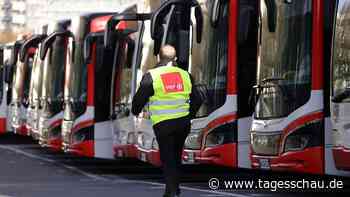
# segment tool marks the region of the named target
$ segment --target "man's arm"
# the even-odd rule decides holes
[[[195,84],[195,82],[192,76],[190,75],[192,86],[192,88],[190,96],[190,117],[191,119],[195,118],[195,117],[203,102],[203,99],[200,93],[196,87]]]
[[[140,86],[137,91],[133,98],[132,105],[132,110],[131,108],[132,113],[136,116],[140,113],[149,100],[150,97],[154,95],[153,82],[152,78],[150,74],[151,73],[146,73],[143,77],[140,83]]]

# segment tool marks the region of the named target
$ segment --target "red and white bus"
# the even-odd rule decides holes
[[[38,133],[38,119],[40,107],[40,99],[41,95],[42,81],[44,74],[42,68],[42,62],[40,59],[40,48],[42,41],[46,38],[47,34],[47,30],[48,26],[44,25],[42,26],[36,30],[38,35],[42,35],[37,45],[37,49],[35,54],[33,58],[33,63],[30,76],[28,95],[28,106],[26,109],[26,128],[32,137],[37,140],[39,136]]]
[[[137,120],[138,118],[133,116],[130,111],[132,97],[136,91],[137,81],[139,78],[140,65],[143,59],[148,59],[151,54],[142,54],[143,48],[149,48],[152,41],[151,37],[144,38],[144,32],[148,29],[144,27],[148,25],[152,14],[122,13],[113,16],[108,22],[106,27],[105,42],[105,47],[110,48],[114,47],[116,51],[113,62],[113,73],[111,83],[111,98],[110,111],[112,124],[114,157],[119,158],[137,158],[137,148],[136,143],[139,132],[137,130],[139,125]],[[115,29],[115,26],[119,27],[123,26],[123,28]]]
[[[199,1],[204,14],[203,39],[201,43],[193,46],[191,59],[192,63],[189,70],[193,76],[197,85],[203,96],[204,101],[197,115],[197,119],[192,120],[191,132],[185,143],[185,148],[183,158],[184,163],[193,164],[197,163],[218,165],[232,167],[250,168],[249,151],[249,128],[251,124],[251,117],[253,110],[248,101],[249,95],[252,87],[255,83],[256,62],[257,52],[256,48],[257,38],[257,3],[255,0],[249,1],[244,0],[234,1],[219,1],[221,0],[209,1]]]
[[[2,107],[6,114],[6,123],[5,130],[8,132],[12,132],[14,131],[12,126],[11,125],[11,114],[12,112],[10,104],[12,99],[12,84],[13,82],[15,65],[11,65],[11,59],[13,51],[14,43],[7,43],[7,44],[3,46],[4,62],[4,81],[5,85],[3,91],[4,91],[3,95],[3,99],[6,99],[1,102],[6,102],[6,107]]]
[[[42,146],[51,148],[53,150],[58,151],[62,150],[61,126],[63,119],[63,95],[64,87],[63,89],[65,72],[67,60],[67,47],[69,42],[73,42],[72,34],[69,30],[71,22],[70,20],[62,20],[49,24],[48,31],[50,33],[43,43],[40,52],[40,59],[43,63],[42,68],[43,73],[42,86],[42,91],[40,99],[41,110],[38,117],[39,143]]]
[[[26,126],[26,119],[29,96],[29,90],[31,78],[31,74],[33,63],[34,56],[36,55],[36,49],[39,43],[43,40],[44,36],[42,35],[34,35],[29,38],[25,40],[15,42],[11,59],[11,65],[16,65],[15,67],[12,92],[11,109],[11,124],[14,129],[15,133],[22,135],[31,135]]]
[[[320,174],[336,174],[343,173],[335,170],[333,161],[329,100],[329,80],[330,46],[332,34],[332,20],[334,12],[334,1],[310,0],[300,1],[294,0],[284,1],[260,0],[259,43],[257,81],[255,96],[256,106],[251,131],[251,159],[253,168]]]
[[[108,49],[104,48],[104,32],[106,23],[111,17],[113,13],[93,13],[95,14],[84,15],[72,20],[71,29],[75,38],[75,44],[68,45],[68,62],[66,66],[64,90],[64,119],[62,125],[62,130],[63,148],[65,151],[88,157],[109,158],[114,158],[110,114],[110,101],[111,97],[110,92],[111,86],[113,58],[115,54],[115,48]],[[84,59],[84,50],[86,54]]]
[[[204,101],[196,119],[192,120],[191,132],[186,141],[183,157],[183,162],[189,164],[212,164],[225,166],[250,168],[249,151],[249,129],[251,121],[252,107],[248,106],[248,99],[251,88],[255,82],[255,75],[251,75],[256,72],[257,6],[255,1],[210,1],[200,0],[186,5],[194,8],[192,14],[188,14],[189,8],[182,7],[181,1],[169,1],[162,5],[158,12],[158,19],[153,17],[153,21],[160,21],[164,22],[166,27],[163,42],[172,44],[176,47],[182,61],[179,65],[190,72],[194,77],[197,87],[202,94]],[[161,165],[159,157],[158,145],[152,132],[142,132],[137,135],[139,159],[149,162],[157,166]],[[162,21],[168,11],[178,9],[185,13],[182,17],[191,16],[197,19],[193,26],[188,23],[177,24],[172,21],[189,21],[186,19],[176,20],[180,16],[166,18],[168,20]],[[203,37],[202,42],[198,44],[190,40]],[[182,46],[175,40],[182,40],[182,44],[187,41],[187,46]],[[192,29],[196,29],[198,34],[192,35]],[[177,37],[178,32],[187,37]],[[149,122],[148,127],[152,128]]]
[[[7,92],[6,87],[7,89],[7,84],[5,80],[5,56],[4,51],[5,53],[6,48],[5,47],[7,46],[1,46],[0,51],[0,134],[6,133],[7,131]]]
[[[350,61],[350,29],[347,23],[350,19],[350,0],[338,0],[336,7],[336,14],[334,28],[332,64],[331,93],[331,116],[333,125],[333,153],[335,165],[337,169],[342,170],[350,171],[350,129],[349,125],[350,119]]]
[[[190,63],[190,49],[191,19],[192,7],[194,7],[196,15],[194,21],[197,25],[196,35],[198,35],[198,43],[200,41],[202,30],[202,13],[197,1],[191,1],[171,0],[162,3],[158,8],[152,12],[152,21],[145,23],[145,33],[143,36],[142,58],[140,62],[140,67],[133,71],[135,74],[134,83],[139,84],[143,74],[157,65],[157,55],[161,46],[167,44],[175,46],[177,53],[177,62],[180,67],[186,70],[189,68]],[[148,107],[146,107],[139,116],[134,118],[134,123],[135,125],[134,132],[130,133],[127,139],[136,143],[137,151],[136,155],[141,160],[152,164],[159,167],[161,164],[158,144],[152,128]],[[152,43],[149,42],[153,39]]]

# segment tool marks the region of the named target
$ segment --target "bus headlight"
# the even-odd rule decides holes
[[[285,147],[284,151],[286,152],[293,151],[300,151],[305,149],[308,145],[310,138],[310,136],[303,134],[295,134],[297,135],[292,135],[288,136],[285,142]]]
[[[323,146],[324,137],[323,134],[323,121],[317,120],[316,121],[306,124],[302,126],[295,130],[287,136],[285,141],[284,144],[284,152],[295,151],[300,151],[305,149],[309,147],[316,147]]]
[[[232,122],[230,123],[224,124],[214,129],[206,136],[205,143],[205,147],[212,147],[230,143],[233,143],[237,141],[237,127],[236,122]]]
[[[48,128],[47,121],[47,119],[43,117],[42,116],[39,120],[39,126],[40,130]]]
[[[216,146],[221,145],[224,143],[225,139],[225,135],[222,133],[213,133],[215,132],[211,133],[207,136],[205,146],[208,147],[212,147]]]
[[[137,140],[136,141],[136,137],[135,132],[129,132],[128,135],[127,140],[127,144],[135,144]]]
[[[184,148],[186,149],[197,150],[201,148],[201,142],[203,135],[202,135],[198,132],[191,132],[187,137],[185,141]]]

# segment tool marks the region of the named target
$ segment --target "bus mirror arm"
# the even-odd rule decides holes
[[[115,36],[114,29],[117,24],[121,21],[117,20],[114,20],[113,16],[107,23],[105,28],[104,39],[104,47],[109,49],[113,47],[113,44]]]
[[[84,41],[83,48],[83,54],[84,60],[86,64],[89,64],[91,60],[91,45],[93,41],[93,37],[89,36],[87,36]]]
[[[196,0],[182,1],[184,0],[169,0],[165,2],[152,14],[151,21],[151,36],[152,38],[155,42],[155,44],[161,42],[163,33],[165,32],[162,25],[164,19],[169,12],[173,6],[181,5],[186,6],[195,7],[195,14],[197,26],[197,42],[200,43],[202,38],[203,22],[203,16],[201,8],[199,4]]]
[[[105,48],[109,48],[113,47],[113,43],[115,42],[115,38],[118,34],[117,33],[125,34],[129,34],[138,31],[136,30],[131,30],[126,28],[125,30],[120,30],[116,31],[116,26],[118,26],[119,25],[121,21],[142,21],[149,20],[151,19],[151,15],[150,13],[146,13],[138,14],[134,13],[132,14],[117,14],[110,18],[107,23],[105,29],[104,40],[104,44]]]
[[[19,53],[19,60],[22,62],[24,62],[27,54],[28,54],[28,50],[33,47],[35,48],[39,47],[37,46],[48,36],[45,34],[38,34],[40,35],[35,35],[31,37],[31,38],[24,42],[24,43],[21,47]]]
[[[22,45],[24,42],[24,40],[19,40],[15,42],[13,47],[11,51],[11,56],[9,64],[12,65],[16,65],[17,63],[18,58],[18,54]]]
[[[10,84],[12,81],[11,77],[13,74],[13,68],[10,64],[6,63],[4,66],[4,75],[5,73],[4,77],[4,81],[8,84]]]
[[[69,37],[73,39],[73,43],[75,42],[73,33],[69,31],[62,31],[60,32],[55,32],[50,35],[44,40],[42,46],[41,44],[40,55],[40,59],[43,60],[44,60],[48,51],[48,50],[52,45],[56,39],[56,37]],[[73,55],[74,53],[74,47],[73,49]],[[76,44],[73,44],[73,48],[75,45]]]

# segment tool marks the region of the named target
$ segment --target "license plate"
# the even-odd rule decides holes
[[[259,160],[260,166],[260,168],[263,169],[270,169],[270,164],[268,159],[261,159]]]
[[[144,154],[143,151],[140,155],[140,160],[146,162],[147,161],[147,157],[145,152]]]
[[[195,161],[194,157],[195,157],[193,152],[188,152],[188,162],[190,163],[194,163]]]
[[[122,150],[118,150],[117,153],[118,158],[119,157],[123,157],[123,151]]]
[[[195,162],[194,157],[194,153],[192,152],[188,152],[187,154],[187,158],[185,157],[182,161],[183,164],[194,164]]]

